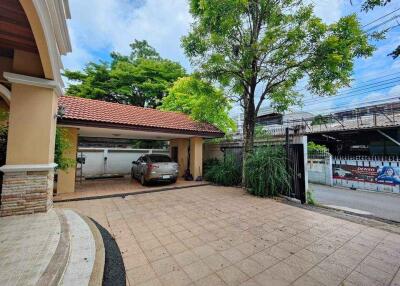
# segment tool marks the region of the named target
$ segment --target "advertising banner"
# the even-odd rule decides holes
[[[343,162],[338,162],[334,160],[332,171],[335,185],[340,185],[353,188],[381,191],[386,191],[398,193],[400,192],[400,167],[387,164],[381,162],[381,164],[369,167],[362,166],[361,162],[346,161],[344,165]],[[370,162],[364,162],[364,165],[371,165]]]

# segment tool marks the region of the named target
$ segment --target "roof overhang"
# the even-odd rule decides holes
[[[168,140],[176,138],[188,138],[192,137],[213,138],[219,138],[224,136],[224,133],[198,131],[166,128],[129,125],[109,123],[93,121],[89,121],[69,119],[58,119],[57,126],[64,127],[69,127],[78,128],[79,130],[78,134],[82,137],[114,138],[136,139],[159,140]]]

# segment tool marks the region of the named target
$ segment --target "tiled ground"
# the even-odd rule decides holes
[[[0,218],[0,285],[8,286],[21,285],[35,285],[41,277],[55,252],[60,238],[60,225],[58,217],[54,210],[50,210],[47,214],[42,213],[33,215],[28,215],[4,217]]]
[[[123,254],[129,285],[247,285],[327,285],[400,285],[400,236],[277,202],[269,199],[261,199],[247,195],[240,189],[205,186],[201,187],[117,198],[55,204],[58,207],[68,207],[73,208],[95,219],[113,234]]]
[[[129,177],[107,179],[85,180],[82,183],[76,182],[75,192],[60,194],[56,194],[53,201],[61,201],[65,200],[85,198],[109,195],[138,192],[154,190],[165,188],[182,187],[201,185],[205,182],[197,181],[186,181],[180,178],[175,184],[163,183],[158,183],[152,184],[148,186],[142,186],[137,180],[133,180]]]

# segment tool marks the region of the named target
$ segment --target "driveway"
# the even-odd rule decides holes
[[[353,212],[357,212],[395,221],[400,222],[400,194],[395,194],[381,193],[348,189],[312,184],[309,185],[313,189],[316,202],[319,204],[326,205],[337,208],[343,208]]]
[[[113,234],[121,250],[127,272],[127,278],[130,285],[247,285],[383,285],[400,286],[400,236],[395,234],[357,224],[281,203],[270,199],[263,199],[247,195],[242,189],[206,186],[192,188],[114,198],[85,201],[57,203],[55,207],[65,207],[72,208],[93,218]]]

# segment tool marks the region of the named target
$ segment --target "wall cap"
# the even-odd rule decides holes
[[[51,163],[49,164],[40,164],[14,165],[4,165],[0,167],[0,171],[4,173],[20,172],[33,171],[48,171],[53,170],[57,167],[57,163]]]
[[[20,74],[12,73],[8,72],[4,72],[3,75],[9,82],[14,83],[33,86],[47,88],[52,89],[56,92],[58,96],[62,96],[63,92],[60,84],[53,80],[50,80],[36,77],[28,76]]]

